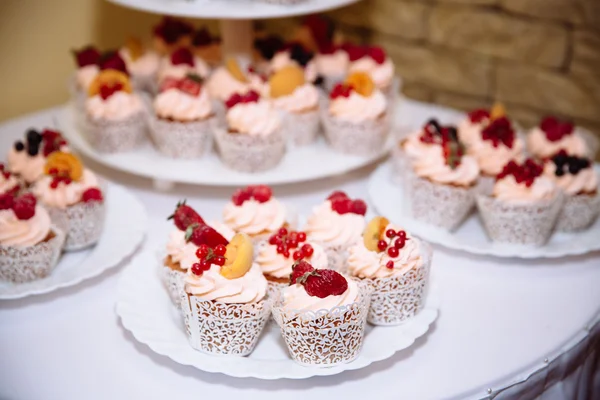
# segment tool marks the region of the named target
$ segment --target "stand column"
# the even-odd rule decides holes
[[[226,57],[231,57],[242,58],[249,62],[251,58],[254,33],[252,20],[220,20],[220,28],[222,39],[222,45],[223,55]]]

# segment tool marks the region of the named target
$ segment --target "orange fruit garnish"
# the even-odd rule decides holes
[[[132,61],[136,60],[142,56],[144,52],[144,49],[142,43],[139,38],[134,37],[130,37],[127,41],[125,45],[125,46],[128,50]]]
[[[378,247],[378,242],[383,239],[385,230],[389,223],[389,221],[386,217],[377,216],[372,219],[368,224],[363,234],[363,241],[366,248],[371,251],[382,252]]]
[[[370,96],[374,92],[375,86],[372,80],[368,74],[364,72],[355,72],[346,77],[345,83],[350,86],[359,94],[366,97]]]
[[[230,74],[237,80],[243,83],[247,83],[248,81],[247,77],[246,76],[243,72],[236,59],[232,58],[227,59],[227,60],[225,65]]]
[[[270,91],[270,97],[275,98],[288,95],[294,92],[294,90],[305,83],[305,77],[303,69],[294,65],[290,65],[282,68],[274,73],[269,79]]]
[[[88,96],[92,97],[98,94],[102,86],[107,86],[112,87],[119,83],[121,84],[122,88],[121,90],[128,93],[132,93],[132,87],[128,76],[123,72],[111,69],[109,69],[100,71],[96,77],[92,82],[88,90]]]
[[[226,258],[225,264],[221,267],[220,274],[228,279],[235,279],[243,276],[252,268],[253,254],[253,247],[251,239],[245,233],[237,233],[232,239],[226,247],[225,260]]]
[[[497,103],[494,103],[490,111],[490,120],[495,120],[503,117],[506,116],[506,112],[505,108],[503,104],[499,102],[495,102]]]
[[[48,175],[57,175],[63,177],[67,177],[75,181],[81,180],[83,173],[83,165],[78,157],[73,154],[57,151],[50,154],[47,159],[44,169],[44,173]]]

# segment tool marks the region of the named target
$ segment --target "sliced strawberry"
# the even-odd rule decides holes
[[[197,82],[191,79],[187,78],[184,78],[179,84],[179,89],[184,92],[191,95],[192,96],[197,96],[200,94],[201,90],[201,85]]]
[[[348,288],[348,283],[345,277],[333,270],[316,270],[314,271],[302,276],[299,280],[304,287],[308,295],[314,297],[325,298],[329,296],[335,296],[343,294]]]
[[[213,228],[207,225],[201,225],[197,223],[192,223],[186,230],[186,240],[192,242],[197,246],[206,245],[213,249],[219,245],[227,246],[229,243],[224,237]]]
[[[256,91],[252,90],[251,90],[243,96],[242,101],[244,103],[258,102],[260,97],[258,93]]]
[[[178,79],[171,77],[166,77],[162,82],[160,88],[160,92],[164,92],[165,91],[173,88],[178,89],[179,87],[179,79]]]
[[[100,189],[98,188],[90,188],[83,192],[82,197],[82,201],[86,203],[91,202],[97,201],[98,202],[102,202],[103,200],[103,195]]]
[[[295,262],[292,268],[292,272],[290,276],[290,285],[296,284],[298,279],[302,277],[306,274],[315,271],[311,264],[303,260]]]
[[[172,215],[168,217],[168,220],[173,219],[176,226],[179,230],[185,231],[192,224],[203,225],[206,223],[201,216],[192,208],[186,205],[186,201],[184,200],[177,204],[175,211]]]

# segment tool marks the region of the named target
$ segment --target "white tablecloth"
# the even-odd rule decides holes
[[[177,364],[140,344],[121,326],[114,312],[119,268],[79,285],[49,294],[18,300],[0,302],[0,399],[57,399],[218,398],[275,399],[388,398],[401,399],[480,398],[592,398],[592,387],[596,388],[595,397],[600,397],[598,312],[600,308],[600,253],[562,259],[533,261],[486,258],[448,250],[436,245],[432,273],[439,289],[441,301],[440,316],[429,333],[409,349],[361,370],[345,372],[339,375],[301,380],[262,381],[255,379],[237,379],[218,374],[211,374]],[[219,217],[222,206],[233,190],[202,187],[178,186],[170,193],[154,193],[149,182],[90,163],[92,167],[111,179],[129,186],[145,205],[150,215],[150,230],[144,246],[157,249],[164,241],[170,225],[166,220],[178,199],[186,198],[209,219]],[[341,177],[276,188],[276,195],[306,213],[335,187],[345,190],[353,196],[366,196],[366,184],[371,167]],[[52,125],[53,109],[0,125],[0,153],[4,155],[10,142],[30,126]],[[437,109],[412,104],[416,119],[424,119]]]

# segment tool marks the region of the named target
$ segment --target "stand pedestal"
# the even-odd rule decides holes
[[[237,20],[232,20],[222,19],[220,22],[220,28],[222,40],[222,49],[224,57],[232,57],[245,59],[247,61],[251,60],[254,36],[252,20],[247,19]]]

